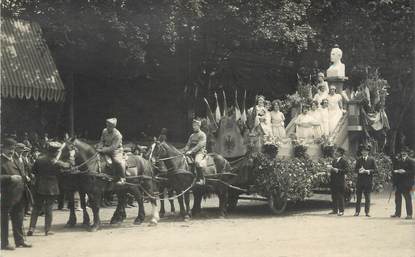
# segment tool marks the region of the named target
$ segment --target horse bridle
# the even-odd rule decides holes
[[[178,158],[182,158],[184,161],[186,166],[187,164],[186,159],[186,155],[182,153],[179,154],[174,156],[162,158],[157,158],[157,161],[163,161],[170,160]],[[156,169],[160,171],[160,168],[156,165],[151,162],[151,159],[153,155],[155,147],[158,144],[160,144],[160,142],[157,142],[152,145],[152,146],[149,159],[151,163]],[[174,167],[170,167],[172,168],[168,168],[167,171],[171,171],[175,169]],[[183,171],[189,172],[188,170],[180,169],[178,169],[178,171],[182,170]]]
[[[99,166],[99,160],[98,155],[99,157],[99,152],[97,152],[94,154],[89,158],[80,164],[76,165],[72,167],[71,166],[71,170],[80,170],[78,169],[86,165],[95,160],[96,160]],[[76,149],[77,149],[76,145],[73,143],[66,143],[68,142],[64,143],[75,148]],[[100,169],[101,168],[97,169],[100,170]]]

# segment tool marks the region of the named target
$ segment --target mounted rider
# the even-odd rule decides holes
[[[117,123],[117,118],[110,118],[106,120],[106,128],[102,132],[100,142],[98,146],[97,151],[109,157],[112,161],[113,173],[117,180],[117,184],[123,184],[126,182],[125,177],[125,167],[123,155],[122,138],[122,134],[115,128]]]
[[[206,163],[205,159],[207,138],[205,133],[200,129],[201,125],[201,120],[193,120],[192,125],[194,133],[191,134],[186,145],[184,149],[186,155],[193,157],[195,163],[197,180],[196,184],[200,185],[204,185],[205,183],[204,175],[203,174],[206,168]]]

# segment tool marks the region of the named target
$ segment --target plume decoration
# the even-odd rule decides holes
[[[235,90],[235,119],[237,122],[240,118],[241,120],[241,112],[239,107],[238,100],[237,96],[238,96],[237,90]]]
[[[205,97],[204,99],[207,109],[207,122],[209,129],[214,129],[214,130],[218,128],[218,126],[215,120],[215,118],[211,109],[209,103]]]
[[[247,122],[246,107],[246,91],[245,89],[244,96],[242,106],[241,121],[245,124]]]
[[[224,100],[223,99],[224,103],[223,101],[224,105],[223,116],[227,117],[226,116],[228,115],[228,111],[227,107],[228,109],[226,95],[224,90],[221,92],[223,92],[223,96]]]
[[[215,92],[214,94],[216,103],[215,118],[215,119],[217,123],[218,125],[221,119],[221,112],[218,100],[217,93]]]

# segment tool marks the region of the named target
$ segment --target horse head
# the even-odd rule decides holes
[[[173,146],[165,142],[161,142],[157,141],[151,146],[151,150],[150,158],[154,159],[155,163],[162,161],[166,164],[168,170],[175,170],[182,169],[187,167],[187,165],[184,154],[177,149]]]
[[[85,170],[86,168],[91,172],[97,171],[97,162],[99,161],[99,157],[97,152],[94,147],[74,137],[65,137],[65,146],[62,152],[68,152],[70,157],[72,157],[75,164],[76,165],[80,166],[81,170]]]

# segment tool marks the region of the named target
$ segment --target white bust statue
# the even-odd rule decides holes
[[[342,51],[340,48],[334,47],[336,48],[332,48],[330,56],[330,60],[332,63],[332,64],[327,70],[327,77],[345,77],[345,66],[341,61],[342,55]]]

